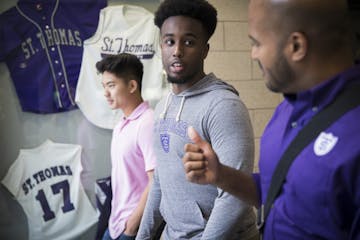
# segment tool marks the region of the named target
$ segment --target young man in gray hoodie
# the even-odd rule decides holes
[[[226,192],[211,185],[202,186],[188,182],[186,178],[182,158],[184,154],[184,145],[190,141],[187,135],[187,126],[193,126],[203,138],[210,142],[223,164],[248,172],[252,172],[254,148],[253,133],[247,109],[240,100],[237,91],[231,86],[220,80],[212,73],[204,74],[204,61],[209,50],[208,40],[214,32],[217,24],[216,9],[204,0],[164,0],[155,14],[155,24],[160,28],[162,57],[164,68],[167,74],[168,80],[172,85],[172,90],[167,97],[159,102],[155,110],[154,144],[157,161],[153,182],[139,230],[136,239],[152,239],[159,225],[165,220],[166,224],[163,234],[164,240],[185,239],[257,239],[258,235],[255,225],[255,217],[252,208]]]

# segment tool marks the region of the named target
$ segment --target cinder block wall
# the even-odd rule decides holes
[[[281,95],[270,92],[266,87],[257,63],[251,60],[250,43],[248,36],[248,20],[247,11],[249,0],[209,0],[209,2],[215,6],[218,12],[218,23],[216,31],[210,41],[210,51],[205,63],[205,69],[206,73],[213,72],[219,77],[231,84],[239,91],[240,97],[249,110],[251,120],[253,125],[255,138],[255,162],[254,171],[258,171],[259,147],[259,141],[263,131],[273,112],[275,107],[279,104],[282,99]]]

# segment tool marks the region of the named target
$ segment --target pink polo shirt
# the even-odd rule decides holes
[[[154,170],[155,164],[155,155],[153,151],[153,111],[149,106],[147,102],[142,102],[131,114],[128,118],[125,118],[116,125],[113,131],[111,147],[111,151],[112,171],[111,175],[112,185],[112,207],[109,222],[109,230],[111,238],[116,238],[124,231],[126,222],[137,206],[141,196],[148,183],[148,177],[146,171]]]

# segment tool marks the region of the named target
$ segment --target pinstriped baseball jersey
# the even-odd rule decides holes
[[[162,86],[163,72],[159,42],[159,30],[154,23],[154,15],[144,8],[130,5],[119,5],[117,6],[110,6],[101,10],[100,14],[98,27],[95,34],[90,38],[84,41],[84,50],[82,63],[76,93],[76,103],[89,121],[98,126],[104,128],[113,129],[123,115],[122,110],[111,110],[109,107],[103,94],[103,88],[101,84],[101,76],[97,74],[97,71],[95,66],[96,62],[101,60],[103,56],[118,54],[124,52],[130,53],[139,57],[144,67],[144,73],[142,81],[142,97],[153,106],[162,96],[163,90]]]
[[[83,0],[79,1],[63,0],[19,0],[15,7],[9,9],[0,16],[0,61],[5,61],[8,67],[21,105],[23,110],[38,113],[52,113],[66,111],[76,108],[75,99],[76,87],[80,68],[83,49],[83,41],[91,36],[96,30],[100,10],[106,6],[106,0]]]
[[[80,182],[80,174],[82,170],[81,161],[81,146],[77,145],[57,143],[47,140],[40,146],[32,149],[20,150],[20,154],[8,171],[2,182],[15,197],[23,208],[28,218],[29,232],[29,240],[54,240],[73,239],[79,236],[91,226],[97,222],[98,218],[98,214],[91,204]]]

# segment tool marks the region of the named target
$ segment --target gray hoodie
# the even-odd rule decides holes
[[[155,230],[162,220],[166,220],[166,226],[163,235],[163,239],[247,239],[255,235],[257,231],[255,225],[255,216],[252,208],[226,192],[211,185],[200,185],[191,183],[186,180],[182,159],[184,152],[184,144],[191,142],[187,135],[187,128],[192,125],[205,140],[211,143],[220,160],[224,164],[250,173],[253,168],[254,146],[253,133],[247,109],[239,99],[237,91],[231,86],[216,78],[214,74],[209,74],[190,88],[177,95],[170,92],[167,98],[160,101],[155,110],[154,144],[157,157],[157,166],[155,170],[154,178],[138,234],[136,239],[150,239],[155,235]]]

